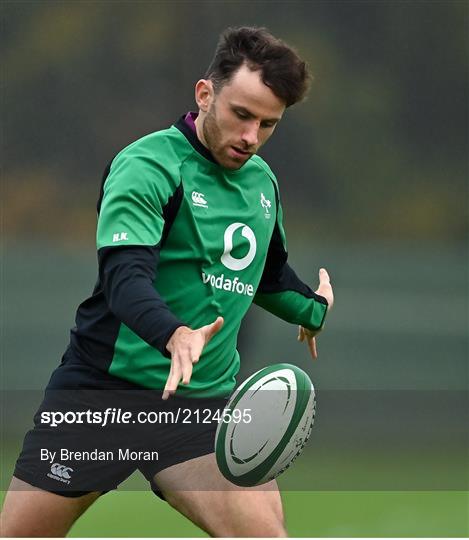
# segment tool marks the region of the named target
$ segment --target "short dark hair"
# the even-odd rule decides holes
[[[216,92],[220,90],[224,84],[229,82],[236,71],[245,63],[253,71],[261,71],[262,80],[272,91],[276,96],[284,101],[288,107],[302,100],[308,91],[310,78],[306,64],[298,55],[296,51],[281,40],[273,36],[266,28],[254,27],[236,27],[226,29],[221,35],[212,61],[206,72],[205,78],[210,79],[214,86]]]

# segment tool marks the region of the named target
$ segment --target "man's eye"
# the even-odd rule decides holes
[[[240,111],[235,111],[235,114],[239,117],[237,118],[243,119],[247,119],[248,117],[248,115],[247,114]]]

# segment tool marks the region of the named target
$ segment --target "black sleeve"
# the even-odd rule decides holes
[[[153,247],[145,246],[105,247],[98,250],[99,275],[104,294],[110,310],[118,319],[149,344],[156,348],[167,357],[171,357],[166,348],[166,344],[173,333],[177,328],[186,325],[172,313],[153,285],[159,260],[160,244]]]
[[[293,324],[299,324],[307,328],[316,330],[323,327],[327,311],[328,304],[327,299],[317,294],[301,280],[287,262],[288,256],[283,244],[278,223],[277,222],[270,242],[263,274],[253,302],[273,314],[286,321]]]
[[[283,245],[279,229],[278,223],[276,223],[269,246],[266,262],[257,293],[270,293],[286,291],[288,290],[297,292],[308,298],[323,298],[315,294],[312,289],[301,280],[287,262],[288,255]]]

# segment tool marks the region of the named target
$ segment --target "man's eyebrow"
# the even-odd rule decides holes
[[[248,116],[255,119],[255,115],[245,107],[240,105],[232,104],[231,107],[236,110],[242,112]],[[275,117],[276,118],[272,118],[262,119],[263,122],[273,122],[277,123],[279,122],[281,118]]]

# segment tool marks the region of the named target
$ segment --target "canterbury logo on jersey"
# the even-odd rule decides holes
[[[51,467],[51,472],[47,474],[48,477],[65,483],[70,484],[70,480],[71,476],[70,473],[74,471],[72,468],[62,464],[54,463]]]
[[[191,196],[194,206],[200,206],[198,207],[208,208],[208,204],[203,193],[193,191]]]

